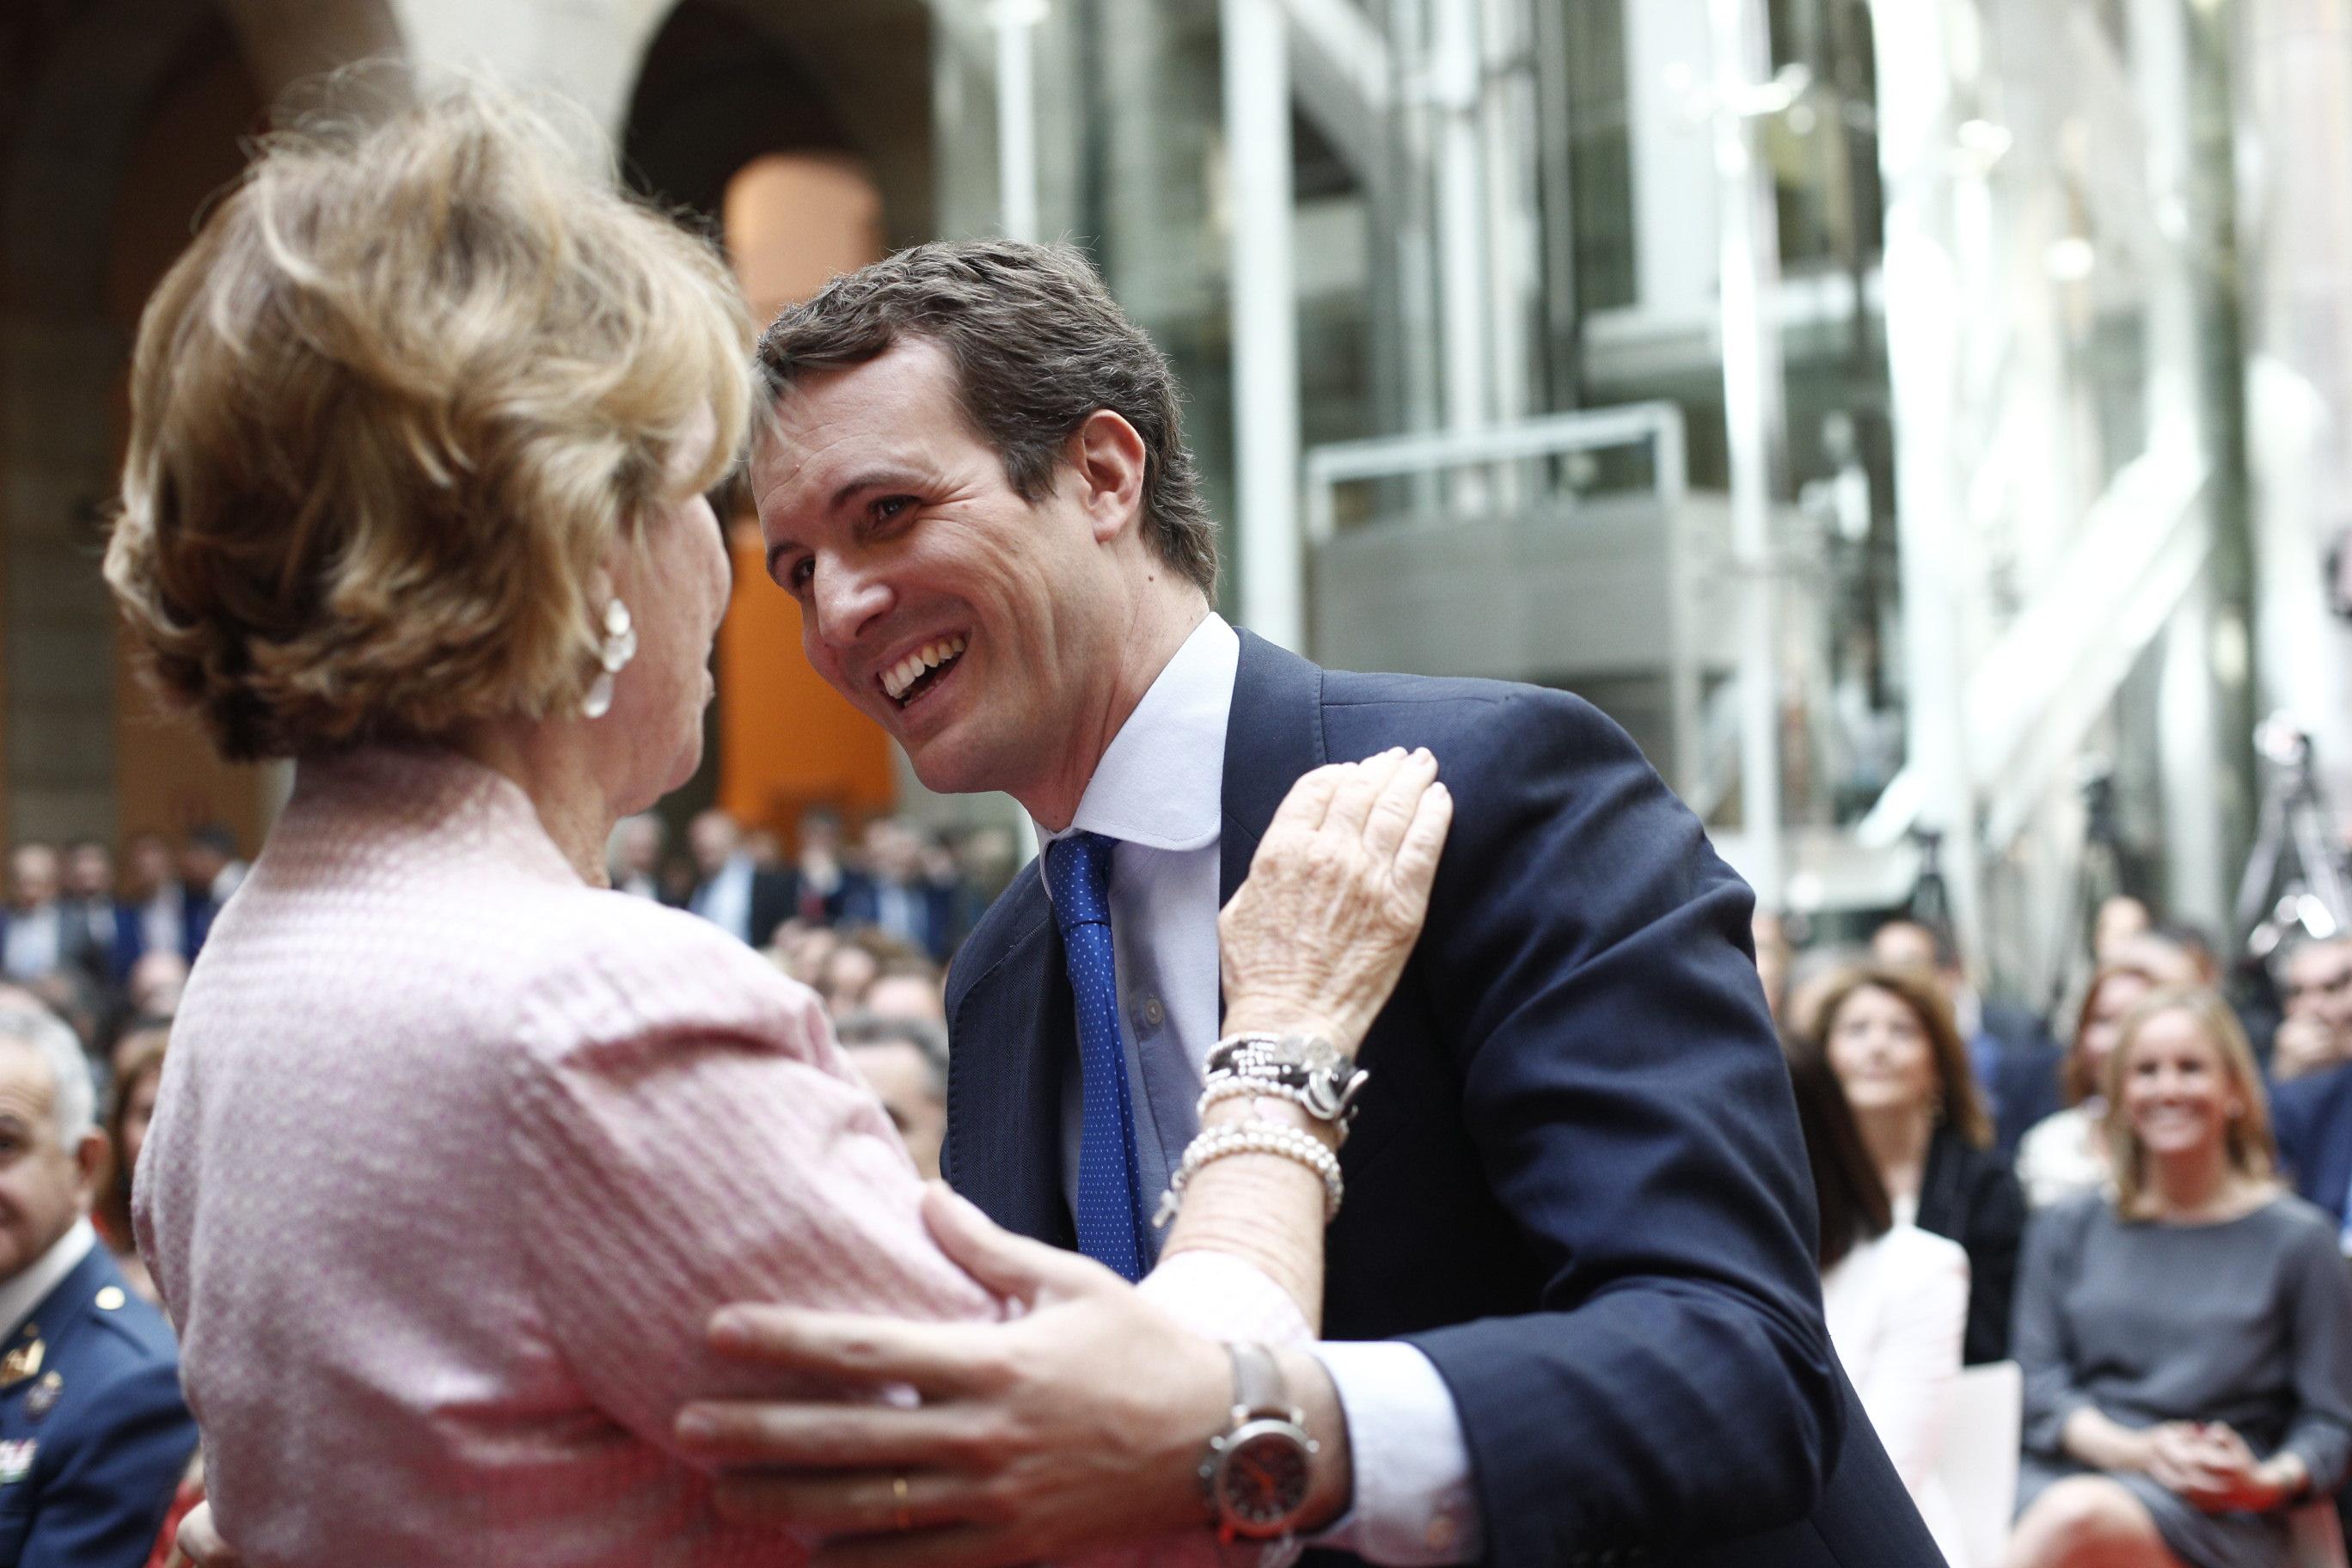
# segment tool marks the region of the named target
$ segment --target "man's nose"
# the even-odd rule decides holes
[[[891,605],[892,595],[887,582],[880,576],[836,561],[821,562],[814,574],[812,602],[819,638],[837,649],[854,643],[865,626]]]

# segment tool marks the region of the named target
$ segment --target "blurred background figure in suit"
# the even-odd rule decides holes
[[[769,945],[778,926],[792,916],[796,900],[789,874],[760,868],[744,845],[740,824],[727,812],[715,808],[699,813],[688,826],[688,842],[698,880],[688,907],[751,946],[763,948]]]
[[[138,1568],[146,1562],[197,1438],[194,1425],[182,1400],[173,1334],[160,1312],[132,1291],[89,1219],[107,1163],[107,1139],[95,1121],[95,1095],[79,1044],[61,1022],[27,1003],[0,996],[0,1568]]]

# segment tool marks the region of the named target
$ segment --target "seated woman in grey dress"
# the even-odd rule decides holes
[[[2287,1568],[2286,1508],[2340,1483],[2352,1448],[2352,1281],[2328,1221],[2272,1180],[2273,1147],[2259,1079],[2245,1038],[2225,1005],[2209,991],[2158,990],[2127,1016],[2103,1083],[2116,1192],[2079,1197],[2039,1215],[2029,1234],[2018,1299],[2013,1348],[2026,1377],[2021,1510],[2010,1567]]]

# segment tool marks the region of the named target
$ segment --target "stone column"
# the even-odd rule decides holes
[[[2352,0],[2244,0],[2241,6],[2237,141],[2247,363],[2247,431],[2253,500],[2257,688],[2265,708],[2286,710],[2313,732],[2325,785],[2340,810],[2352,804],[2352,633],[2328,615],[2322,562],[2352,525]]]
[[[512,84],[555,92],[583,106],[607,136],[618,142],[643,55],[676,2],[670,0],[391,0],[410,58],[420,66],[485,70]]]

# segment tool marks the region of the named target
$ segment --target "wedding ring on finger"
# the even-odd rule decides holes
[[[894,1510],[892,1523],[894,1529],[902,1532],[912,1529],[913,1521],[909,1505],[910,1485],[908,1478],[903,1473],[893,1477],[892,1489]]]

